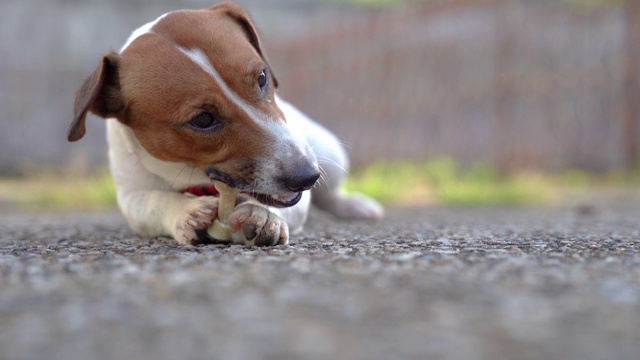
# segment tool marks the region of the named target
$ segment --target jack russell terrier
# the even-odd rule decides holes
[[[339,188],[345,179],[348,159],[338,139],[331,133],[275,94],[278,83],[267,61],[254,25],[245,11],[234,3],[226,2],[201,10],[181,10],[168,13],[134,31],[119,53],[110,52],[102,58],[93,74],[86,79],[76,95],[73,120],[68,130],[68,141],[80,140],[85,134],[85,119],[88,111],[107,120],[110,167],[116,186],[118,204],[131,227],[142,236],[171,236],[182,245],[208,241],[206,231],[216,217],[219,199],[213,181],[223,182],[239,192],[235,208],[228,218],[232,233],[231,243],[264,246],[288,243],[289,234],[300,231],[306,219],[311,202],[339,218],[358,219],[377,219],[383,217],[383,208],[374,201],[362,196],[344,194]]]

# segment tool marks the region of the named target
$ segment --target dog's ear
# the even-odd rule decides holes
[[[76,95],[74,106],[74,118],[68,130],[68,141],[73,142],[79,140],[85,135],[86,131],[85,120],[88,111],[104,118],[113,117],[118,117],[124,113],[125,105],[121,93],[119,75],[120,55],[114,52],[107,54],[102,58],[93,74],[86,79],[78,91]]]
[[[265,53],[263,52],[261,43],[256,29],[250,17],[242,7],[230,2],[224,2],[211,7],[210,10],[220,10],[239,24],[247,37],[250,43],[255,49],[264,61],[273,80],[274,86],[278,88],[278,82],[270,66]]]

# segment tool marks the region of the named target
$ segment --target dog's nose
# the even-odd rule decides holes
[[[315,183],[319,179],[320,175],[319,171],[315,168],[309,168],[302,171],[299,171],[295,174],[293,176],[285,177],[281,179],[285,187],[293,192],[299,192],[310,189]]]

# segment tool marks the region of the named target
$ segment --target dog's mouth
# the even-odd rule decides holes
[[[302,192],[297,192],[299,193],[273,195],[257,193],[249,193],[249,195],[264,205],[283,208],[290,207],[295,205],[299,202],[302,197]]]
[[[255,199],[259,202],[265,205],[274,207],[283,208],[294,206],[302,199],[302,192],[285,194],[266,194],[254,192],[241,192],[241,194],[249,196]],[[215,186],[211,184],[203,185],[192,186],[182,191],[184,193],[188,193],[197,196],[217,196],[219,194]]]

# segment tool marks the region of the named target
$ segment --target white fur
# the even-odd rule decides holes
[[[124,215],[134,230],[145,236],[172,235],[179,243],[188,243],[195,238],[195,230],[208,226],[212,221],[212,215],[218,204],[218,199],[210,196],[191,197],[178,192],[190,186],[209,183],[209,178],[201,171],[185,164],[162,161],[150,155],[141,145],[130,128],[114,119],[109,119],[107,127],[111,171],[116,184],[118,203]],[[275,163],[284,159],[294,161],[296,157],[316,158],[323,174],[322,180],[313,190],[314,203],[340,217],[373,219],[380,218],[383,213],[382,207],[370,199],[343,195],[339,188],[347,174],[348,159],[342,146],[336,137],[290,104],[276,96],[276,103],[284,113],[286,122],[265,121],[265,116],[250,106],[229,88],[201,50],[179,48],[182,52],[216,80],[225,95],[257,122],[261,124],[273,135],[274,150],[271,158],[263,159],[260,190],[269,194],[270,184],[277,175]],[[277,243],[286,244],[290,233],[299,232],[306,220],[311,201],[311,192],[306,190],[298,204],[288,208],[267,208],[256,203],[239,205],[230,216],[240,227],[245,221],[253,222],[261,232],[276,232],[285,238]],[[143,35],[151,32],[154,25],[163,18],[166,14],[133,32],[123,47],[122,52],[134,41]],[[252,246],[257,239],[245,239],[243,234],[236,232],[233,237],[235,241]],[[247,213],[255,214],[247,220],[242,220]]]
[[[162,161],[149,154],[140,144],[130,128],[114,119],[108,119],[107,130],[111,170],[116,186],[118,202],[120,207],[133,229],[145,236],[173,235],[179,242],[181,237],[175,230],[177,221],[190,209],[202,209],[208,200],[211,207],[217,207],[217,199],[205,197],[198,199],[189,198],[177,192],[189,186],[208,183],[209,179],[201,170],[192,168],[185,164]],[[288,225],[290,234],[300,232],[306,219],[311,200],[311,192],[305,191],[300,201],[294,206],[287,208],[270,208],[270,211],[282,217]],[[184,218],[182,222],[195,221],[190,218]],[[186,239],[192,234],[185,234],[181,236]],[[293,122],[298,120],[293,116]]]
[[[123,47],[121,48],[120,53],[121,53],[135,40],[141,36],[145,34],[153,32],[151,30],[155,24],[167,15],[168,15],[168,13],[161,16],[155,20],[144,25],[134,31],[130,36]]]

